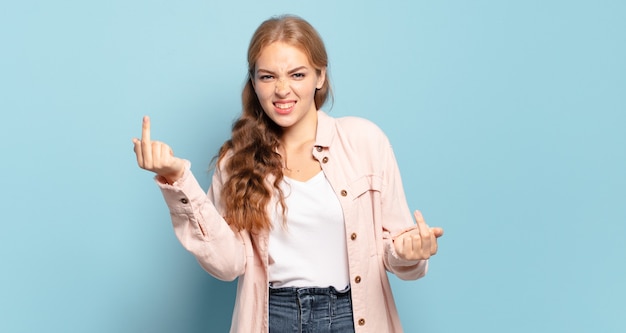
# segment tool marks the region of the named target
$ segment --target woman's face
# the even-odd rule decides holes
[[[252,82],[257,96],[264,111],[275,123],[285,129],[303,123],[302,119],[316,119],[316,109],[314,101],[315,91],[323,86],[325,78],[325,69],[318,75],[315,69],[309,61],[307,55],[297,48],[282,42],[275,42],[262,49],[256,64]]]

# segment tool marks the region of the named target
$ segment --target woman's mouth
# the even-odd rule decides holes
[[[275,102],[273,103],[275,111],[280,114],[289,114],[293,109],[296,103],[294,102]]]

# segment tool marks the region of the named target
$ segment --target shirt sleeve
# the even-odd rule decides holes
[[[220,280],[231,281],[245,272],[245,246],[241,234],[232,230],[219,211],[219,195],[223,181],[221,173],[217,167],[209,191],[205,193],[190,170],[190,161],[185,161],[186,166],[183,176],[171,185],[163,182],[156,176],[155,181],[161,190],[166,203],[169,209],[175,234],[183,247],[193,254],[201,266],[209,273]]]
[[[422,277],[426,274],[428,266],[428,260],[409,260],[401,259],[396,253],[393,242],[394,238],[404,232],[411,229],[416,228],[416,226],[406,200],[399,169],[393,150],[386,136],[383,136],[383,143],[381,147],[382,162],[383,186],[381,196],[383,235],[384,248],[385,252],[383,257],[385,268],[403,280],[414,280]]]

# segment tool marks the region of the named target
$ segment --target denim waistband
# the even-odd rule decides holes
[[[274,288],[269,286],[269,332],[317,332],[321,333],[342,332],[355,332],[350,287],[340,291],[331,286],[327,288],[313,287],[286,287]]]
[[[324,288],[320,287],[283,287],[277,288],[269,287],[269,293],[274,296],[291,296],[314,295],[334,295],[339,298],[344,297],[350,297],[351,294],[349,285],[344,289],[339,291],[332,286]]]

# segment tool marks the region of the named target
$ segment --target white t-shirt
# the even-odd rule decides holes
[[[278,206],[273,217],[273,227],[270,232],[269,245],[269,281],[273,287],[327,287],[332,286],[339,290],[345,289],[349,283],[349,279],[345,229],[342,209],[336,195],[324,174],[321,170],[317,175],[305,182],[298,181],[284,177],[281,187],[285,195],[285,201],[287,208],[287,224],[283,223],[282,212]]]

